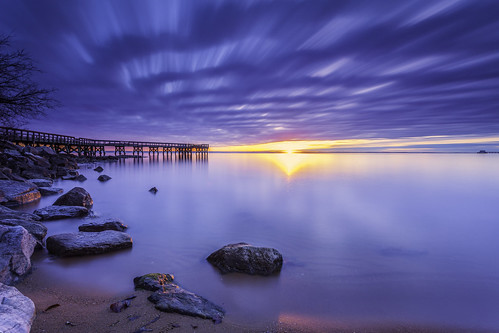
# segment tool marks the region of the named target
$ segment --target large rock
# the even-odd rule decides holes
[[[81,206],[91,208],[93,204],[93,201],[89,193],[84,189],[80,187],[75,187],[60,197],[55,201],[53,205],[58,206]]]
[[[53,220],[69,218],[83,217],[88,215],[89,211],[86,207],[76,206],[49,206],[39,209],[35,210],[33,213],[38,216],[39,216],[41,220]]]
[[[39,187],[38,189],[40,192],[42,196],[47,196],[59,194],[63,193],[63,189],[62,188],[48,187]]]
[[[106,219],[100,219],[92,221],[93,222],[83,224],[78,227],[79,231],[86,232],[99,232],[107,230],[124,231],[128,228],[123,222],[122,220],[115,218],[108,218]]]
[[[0,205],[0,219],[15,219],[36,220],[40,220],[40,217],[34,214],[27,213],[19,211],[14,210],[4,206]]]
[[[99,181],[104,182],[109,181],[107,180],[113,179],[110,176],[106,175],[100,175],[98,178]]]
[[[31,263],[30,259],[36,245],[36,240],[27,230],[20,226],[8,226],[0,225],[0,282],[6,284],[10,285],[14,283],[21,277],[29,272],[31,268]]]
[[[212,264],[220,270],[223,274],[233,272],[247,273],[253,275],[269,275],[275,273],[280,272],[283,262],[282,256],[275,248],[255,247],[245,243],[239,243],[237,244],[229,244],[211,254],[207,259]]]
[[[48,187],[52,186],[53,182],[51,179],[30,179],[29,182],[39,187]]]
[[[30,332],[31,326],[35,316],[35,305],[30,299],[22,294],[14,287],[8,286],[0,283],[0,332],[19,333],[26,333]]]
[[[96,232],[84,232],[60,234],[48,237],[46,241],[46,246],[49,252],[61,256],[76,256],[100,254],[132,247],[132,239],[128,234],[118,231],[106,230],[108,231]]]
[[[173,275],[169,274],[153,273],[134,278],[134,283],[136,288],[140,288],[155,291],[148,299],[155,304],[156,309],[166,312],[172,312],[207,319],[211,319],[218,322],[221,321],[225,313],[224,309],[202,297],[182,288],[173,281]]]
[[[16,206],[32,202],[40,199],[41,195],[36,185],[25,182],[21,182],[10,180],[0,180],[0,202],[2,202],[8,206]]]
[[[0,225],[13,226],[20,226],[24,228],[36,239],[38,244],[43,246],[43,240],[47,233],[47,227],[40,223],[32,220],[18,219],[0,219]]]

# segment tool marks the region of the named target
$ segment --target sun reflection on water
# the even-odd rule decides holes
[[[285,153],[263,154],[261,155],[264,159],[269,161],[276,166],[289,177],[305,171],[310,172],[318,172],[325,169],[330,170],[334,161],[334,155],[330,154],[317,154],[295,153],[290,151]]]

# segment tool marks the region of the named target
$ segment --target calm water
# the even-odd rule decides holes
[[[466,327],[499,329],[499,174],[498,169],[499,155],[447,154],[210,154],[208,161],[130,160],[102,165],[113,180],[102,184],[96,180],[98,174],[91,169],[80,170],[89,179],[81,185],[93,195],[95,214],[105,217],[119,217],[127,223],[134,242],[133,250],[106,255],[72,259],[61,259],[42,254],[37,255],[35,274],[57,285],[98,293],[132,293],[133,277],[151,272],[173,273],[180,285],[226,307],[228,317],[245,322],[270,320],[309,316],[318,320],[392,321],[409,323],[454,325]],[[204,260],[210,253],[224,245],[241,241],[276,248],[283,254],[285,261],[281,275],[273,277],[253,277],[236,274],[222,276]],[[47,222],[50,234],[77,231],[78,219]],[[62,180],[54,185],[68,190],[80,183]],[[49,197],[27,210],[51,204],[56,197]],[[160,189],[156,195],[147,192],[152,185]]]

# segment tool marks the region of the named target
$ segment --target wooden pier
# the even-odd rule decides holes
[[[64,152],[68,154],[76,153],[80,156],[105,156],[105,147],[114,147],[114,154],[118,156],[126,156],[128,150],[134,156],[143,155],[145,150],[150,154],[158,154],[178,155],[207,154],[209,150],[209,144],[174,143],[131,141],[103,140],[99,140],[62,135],[0,126],[0,139],[26,146],[49,146],[57,152]]]

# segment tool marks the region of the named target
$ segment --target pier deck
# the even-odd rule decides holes
[[[207,154],[209,150],[209,144],[175,143],[155,142],[108,140],[100,140],[62,135],[0,126],[0,139],[27,146],[49,146],[57,152],[76,153],[80,156],[105,156],[105,147],[114,147],[114,155],[126,155],[127,151],[131,151],[133,155],[143,154],[145,150],[150,154],[177,154],[181,155],[192,154]]]

